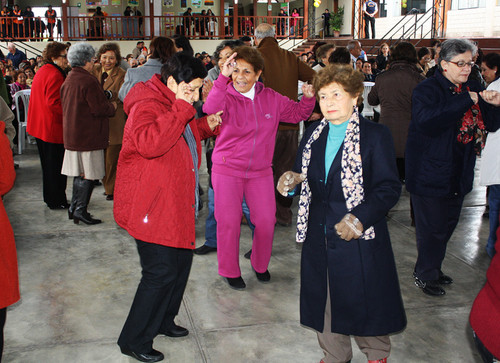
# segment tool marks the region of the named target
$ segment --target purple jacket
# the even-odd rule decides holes
[[[254,100],[244,96],[235,90],[229,77],[220,74],[215,82],[203,107],[205,113],[212,114],[223,109],[221,131],[217,139],[214,151],[212,155],[212,171],[216,173],[246,178],[267,176],[272,174],[272,160],[274,152],[275,140],[279,122],[297,123],[308,118],[314,109],[316,99],[303,97],[300,102],[293,101],[258,82],[256,83]]]

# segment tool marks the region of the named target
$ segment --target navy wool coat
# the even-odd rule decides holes
[[[374,225],[376,239],[344,241],[336,233],[334,227],[348,212],[341,184],[341,159],[343,144],[339,149],[331,167],[325,185],[325,152],[329,126],[326,126],[319,138],[312,145],[311,159],[308,171],[308,179],[311,191],[311,200],[306,239],[302,247],[300,304],[301,324],[323,332],[327,288],[330,289],[332,320],[332,332],[348,335],[367,336],[378,336],[396,332],[405,328],[406,320],[392,248],[386,221],[385,215],[398,201],[401,190],[395,159],[395,154],[391,134],[387,127],[369,121],[360,116],[360,149],[362,158],[365,200],[350,212],[362,222],[365,229]],[[312,132],[319,123],[315,123],[307,129],[300,146],[295,165],[294,171],[301,172],[302,151]]]
[[[462,85],[462,93],[458,94],[452,90],[454,86],[438,69],[433,77],[429,78],[417,85],[412,94],[412,114],[406,146],[406,187],[409,192],[418,195],[432,197],[450,197],[463,196],[472,190],[476,156],[472,142],[465,144],[458,142],[457,138],[463,115],[473,104],[466,87],[472,91],[479,92],[484,89],[480,83],[474,80],[470,80]],[[500,125],[500,109],[485,102],[479,96],[479,105],[485,126],[488,131],[496,131]]]

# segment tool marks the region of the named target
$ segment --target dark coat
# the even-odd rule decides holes
[[[13,187],[15,179],[14,163],[10,146],[9,141],[4,133],[5,124],[0,121],[0,232],[0,310],[17,302],[20,298],[19,289],[18,270],[15,241],[13,231],[3,204],[2,197]]]
[[[257,48],[260,52],[264,59],[265,66],[262,75],[264,85],[285,96],[297,102],[298,96],[298,81],[308,82],[312,80],[316,74],[314,70],[301,60],[292,52],[284,49],[280,47],[276,39],[271,37],[267,37],[261,40]],[[291,125],[293,124],[280,123],[279,130],[299,130],[299,124]]]
[[[411,119],[411,99],[413,90],[417,84],[426,79],[418,71],[415,65],[402,61],[398,61],[390,64],[390,69],[378,75],[375,81],[375,85],[370,92],[368,96],[368,103],[373,106],[381,104],[381,113],[379,123],[386,125],[391,132],[395,145],[396,157],[400,159],[404,157],[409,124]]]
[[[351,211],[362,223],[365,228],[375,227],[375,240],[342,240],[336,233],[334,227],[344,216],[347,212],[346,204],[341,185],[341,165],[342,145],[334,160],[325,185],[325,152],[328,133],[328,125],[317,140],[313,143],[310,163],[308,171],[308,178],[312,196],[309,215],[307,236],[302,249],[300,309],[302,324],[321,332],[323,331],[325,307],[327,295],[327,272],[329,282],[332,318],[332,332],[349,335],[366,336],[384,335],[402,330],[406,325],[406,320],[395,263],[385,216],[388,211],[397,203],[401,190],[390,132],[386,127],[369,121],[360,117],[360,147],[363,166],[365,201]],[[300,146],[294,170],[300,172],[302,151],[312,132],[319,123],[315,123],[307,129]]]
[[[457,136],[463,115],[474,104],[467,91],[468,86],[471,91],[478,92],[483,90],[482,86],[472,79],[462,85],[463,93],[457,94],[451,90],[454,86],[438,69],[434,76],[420,83],[414,90],[412,97],[412,119],[410,124],[406,148],[406,187],[409,192],[417,195],[434,197],[463,196],[471,191],[473,182],[476,156],[472,142],[465,144],[457,142]],[[500,125],[500,109],[485,102],[479,96],[479,105],[487,131],[496,131]]]
[[[114,116],[115,110],[109,99],[107,100],[102,87],[96,77],[81,67],[74,67],[66,79],[61,88],[61,98],[63,110],[63,123],[64,143],[65,149],[75,151],[89,151],[105,149],[109,146],[109,122],[108,117]]]
[[[126,120],[123,108],[123,103],[118,97],[119,92],[124,82],[124,79],[126,72],[117,65],[109,72],[102,89],[112,92],[112,96],[111,101],[117,102],[117,108],[114,115],[109,118],[109,145],[118,145],[122,144],[123,134]],[[93,74],[97,78],[98,82],[102,84],[102,65],[96,65],[93,70]]]

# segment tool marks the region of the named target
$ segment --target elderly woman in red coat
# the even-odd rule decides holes
[[[0,328],[0,361],[2,360],[3,344],[3,328],[5,323],[7,307],[18,301],[20,297],[19,292],[17,261],[13,230],[12,229],[1,198],[11,189],[14,184],[15,177],[14,164],[9,141],[4,132],[5,124],[0,121],[0,232]]]
[[[43,195],[44,201],[50,209],[64,209],[68,207],[65,191],[67,179],[61,172],[64,155],[62,116],[60,89],[66,77],[64,70],[68,66],[67,55],[67,47],[64,43],[50,42],[44,50],[43,54],[45,65],[37,72],[32,84],[28,117],[27,132],[36,138],[42,169],[43,179]]]
[[[188,330],[175,324],[174,319],[178,313],[189,274],[195,245],[195,221],[199,197],[198,187],[201,146],[200,140],[218,134],[219,114],[194,120],[196,110],[191,105],[199,99],[199,91],[207,74],[206,69],[200,60],[178,53],[167,61],[162,68],[161,76],[157,74],[148,81],[136,84],[124,99],[124,108],[129,117],[125,126],[123,142],[118,164],[114,198],[114,214],[116,222],[127,231],[136,241],[142,268],[142,278],[137,290],[131,309],[118,341],[122,353],[141,361],[156,362],[164,358],[163,354],[153,349],[153,339],[159,334],[175,337],[188,336]]]

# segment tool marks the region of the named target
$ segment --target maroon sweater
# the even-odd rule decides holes
[[[65,149],[75,151],[89,151],[105,149],[109,146],[109,122],[108,118],[114,115],[115,111],[114,107],[106,97],[102,87],[95,76],[80,67],[75,67],[69,74],[61,88],[61,97],[63,112],[63,136]]]

